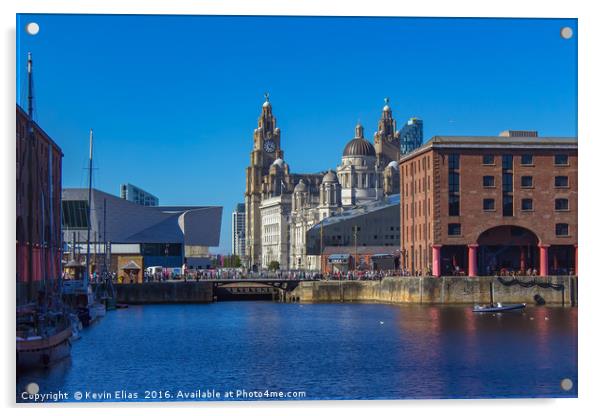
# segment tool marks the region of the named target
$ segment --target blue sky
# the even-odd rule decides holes
[[[293,172],[312,172],[335,168],[359,118],[371,138],[387,95],[399,127],[406,118],[419,115],[424,121],[426,139],[436,135],[495,135],[506,129],[533,129],[545,136],[577,136],[577,21],[573,19],[479,19],[171,16],[51,15],[18,15],[17,20],[17,102],[26,105],[26,54],[31,51],[34,57],[36,120],[64,150],[63,187],[85,186],[88,130],[95,130],[95,187],[118,195],[120,183],[130,182],[158,196],[163,204],[223,205],[224,209],[221,243],[216,252],[230,252],[230,212],[244,197],[245,175],[264,92],[269,90],[275,116],[282,131],[282,147]],[[23,29],[30,20],[40,24],[40,33],[29,37]],[[560,28],[570,25],[576,35],[570,40],[561,39]]]

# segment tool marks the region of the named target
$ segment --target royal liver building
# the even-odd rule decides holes
[[[254,134],[254,140],[250,166],[246,170],[246,186],[245,201],[247,266],[257,271],[277,264],[281,270],[304,270],[317,271],[320,267],[319,256],[306,255],[306,231],[326,218],[365,203],[379,200],[388,195],[399,193],[399,172],[397,162],[400,155],[400,136],[387,99],[374,136],[374,145],[364,137],[364,129],[359,123],[355,128],[355,134],[344,147],[340,164],[334,169],[308,174],[291,173],[289,165],[284,161],[284,153],[281,147],[281,135],[272,112],[272,106],[267,95]]]

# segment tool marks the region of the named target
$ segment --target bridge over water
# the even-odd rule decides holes
[[[296,300],[291,294],[301,281],[312,281],[308,279],[298,280],[286,279],[220,279],[155,282],[151,282],[128,284],[114,284],[118,303],[142,304],[149,303],[197,303],[232,300],[260,300],[291,301]]]
[[[214,300],[216,301],[231,300],[275,300],[286,301],[295,300],[290,297],[290,293],[299,285],[300,280],[278,279],[240,279],[236,280],[230,279],[222,280],[206,280],[212,283]]]

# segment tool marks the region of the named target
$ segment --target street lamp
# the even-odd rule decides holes
[[[354,249],[355,253],[354,262],[354,270],[357,270],[357,266],[358,258],[357,259],[358,254],[357,239],[358,226],[356,225],[355,225],[351,228],[353,229],[354,237]]]

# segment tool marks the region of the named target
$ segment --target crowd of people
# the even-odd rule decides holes
[[[144,270],[142,282],[190,281],[211,280],[267,279],[290,280],[380,280],[385,277],[402,276],[432,276],[431,269],[411,271],[404,268],[396,270],[361,270],[335,271],[323,273],[314,271],[282,271],[284,270],[249,272],[245,271],[241,268],[222,268],[216,269],[186,270],[184,274],[178,274],[165,270],[159,273],[152,274]],[[490,271],[488,275],[496,277],[523,277],[538,276],[538,268],[529,268],[525,270],[515,270],[504,268],[498,270]],[[113,283],[136,283],[137,279],[134,274],[120,276],[116,272],[107,274]],[[447,271],[446,275],[455,276],[466,276],[462,269],[456,268]],[[90,276],[90,283],[98,283],[103,279],[94,271]],[[566,274],[570,275],[575,273],[571,270],[558,270],[555,274],[559,275]],[[67,279],[73,277],[65,275]]]

